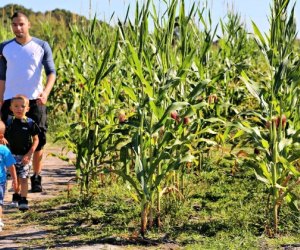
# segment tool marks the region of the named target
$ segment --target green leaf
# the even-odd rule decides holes
[[[132,61],[129,61],[134,71],[144,86],[145,87],[144,89],[145,93],[150,97],[148,98],[153,98],[153,90],[149,83],[148,82],[144,77],[141,63],[135,50],[133,46],[127,41],[127,44],[129,49],[131,53],[131,58],[133,59],[133,63]]]
[[[232,138],[233,140],[244,135],[246,133],[242,130],[238,130]]]
[[[159,119],[157,118],[161,117],[161,112],[160,108],[156,106],[154,101],[150,100],[149,103],[149,107],[150,105],[151,110],[156,118]]]
[[[267,184],[273,183],[272,182],[272,176],[271,174],[268,166],[267,163],[263,162],[261,162],[257,165],[259,165],[259,169],[256,169],[256,175],[258,179],[266,183]]]
[[[111,172],[116,174],[121,177],[126,181],[128,181],[131,185],[136,191],[136,192],[138,195],[141,200],[143,196],[143,195],[139,188],[138,188],[137,184],[134,180],[133,177],[130,176],[125,173],[124,170],[113,170],[109,169],[108,172]]]
[[[261,143],[264,149],[265,148],[267,150],[269,150],[270,146],[268,141],[264,139],[263,140],[262,138]]]
[[[279,152],[283,151],[286,147],[290,146],[293,142],[293,140],[291,139],[284,138],[282,139],[281,140],[278,145]]]
[[[204,142],[209,145],[217,145],[218,143],[212,140],[207,139],[203,138],[201,138],[197,141],[202,142]]]
[[[288,193],[284,198],[286,202],[287,202],[289,206],[294,212],[299,213],[298,199],[294,194],[290,193]]]
[[[199,94],[199,93],[203,92],[203,91],[207,86],[209,84],[210,80],[206,79],[207,80],[201,80],[194,88],[189,95],[188,98],[189,99],[197,97]]]
[[[182,157],[181,156],[180,163],[181,163],[190,162],[188,163],[194,162],[192,161],[196,158],[189,152],[187,154]]]
[[[219,118],[216,118],[212,117],[214,118],[210,118],[203,120],[211,123],[220,123],[225,124],[227,123],[223,120]]]
[[[248,77],[246,73],[243,71],[241,72],[241,76],[240,78],[242,79],[246,86],[248,90],[252,95],[254,97],[260,102],[261,102],[260,93],[258,85],[252,82],[251,81]]]
[[[252,25],[254,33],[258,38],[260,43],[263,48],[266,48],[266,42],[262,34],[256,24],[252,21]]]
[[[258,180],[259,180],[268,185],[270,185],[270,181],[266,178],[256,173],[255,174],[256,176]]]
[[[133,88],[128,87],[126,86],[122,86],[122,88],[127,95],[128,95],[131,100],[137,103],[138,101],[138,99],[135,94]]]

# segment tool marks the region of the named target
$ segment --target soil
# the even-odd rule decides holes
[[[5,196],[4,205],[4,210],[3,219],[5,226],[2,232],[0,232],[0,249],[14,250],[17,249],[48,249],[41,245],[28,246],[28,241],[34,239],[41,239],[51,235],[50,232],[45,225],[41,225],[37,223],[30,224],[22,222],[22,219],[15,219],[14,213],[18,212],[17,208],[12,208],[10,205],[13,192],[11,186],[11,181],[9,180],[7,185],[8,189]],[[39,193],[33,193],[29,191],[28,196],[29,205],[30,209],[38,210],[40,201],[57,196],[59,193],[67,190],[69,181],[75,176],[75,168],[67,163],[52,155],[51,153],[59,153],[61,149],[56,146],[50,145],[45,148],[44,161],[44,165],[42,173],[43,192]],[[127,249],[135,250],[133,249],[179,249],[178,245],[170,243],[154,247],[143,247],[123,246],[119,246],[111,244],[96,244],[82,245],[78,246],[78,243],[66,242],[67,243],[51,249],[79,249],[81,250],[100,249],[112,250]],[[29,183],[29,190],[30,188],[30,181]]]
[[[48,199],[55,196],[60,192],[66,189],[68,181],[74,176],[75,172],[74,167],[69,165],[65,162],[56,157],[51,156],[51,153],[58,153],[60,149],[49,145],[45,150],[44,159],[44,165],[42,173],[43,192],[39,193],[33,193],[29,191],[28,196],[29,205],[30,209],[34,209],[38,206],[39,200]],[[22,226],[22,221],[15,221],[12,217],[12,213],[16,211],[17,208],[12,208],[10,205],[13,192],[11,186],[11,180],[8,181],[6,196],[5,194],[3,220],[5,225],[4,229],[0,234],[0,249],[19,249],[26,248],[26,243],[29,239],[45,237],[47,234],[47,230],[38,225],[34,225],[30,226],[26,225]],[[30,188],[30,180],[29,182],[29,190]]]

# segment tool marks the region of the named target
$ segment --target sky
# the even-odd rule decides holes
[[[78,14],[86,16],[87,18],[96,16],[98,19],[109,22],[113,25],[117,19],[124,20],[128,4],[131,10],[130,14],[133,18],[133,12],[135,8],[136,0],[50,0],[46,1],[36,0],[0,0],[0,8],[8,4],[18,4],[31,9],[34,11],[39,11],[44,12],[53,10],[57,8],[71,11]],[[262,32],[267,32],[269,29],[268,17],[270,16],[270,6],[274,0],[193,0],[185,0],[186,5],[186,9],[191,9],[190,8],[194,2],[199,3],[201,8],[207,1],[207,5],[211,12],[214,26],[218,24],[220,19],[223,20],[228,10],[232,10],[236,13],[240,14],[241,20],[245,23],[247,31],[252,32],[252,26],[251,21],[255,22],[256,24]],[[300,2],[296,4],[296,8],[295,12],[298,31],[298,38],[300,35]],[[153,0],[157,10],[162,10],[159,12],[161,16],[165,5],[164,1],[168,2],[171,0]],[[292,4],[297,0],[291,0]],[[138,1],[143,2],[143,0]]]

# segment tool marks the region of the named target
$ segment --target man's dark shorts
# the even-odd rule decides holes
[[[40,133],[38,135],[39,139],[39,143],[37,147],[36,151],[39,151],[43,148],[46,143],[47,120],[47,110],[45,105],[38,105],[36,101],[37,100],[30,100],[30,108],[26,115],[30,118],[32,119],[36,122],[40,129]],[[12,113],[10,110],[10,101],[12,100],[8,99],[10,100],[5,100],[1,108],[1,117],[2,121],[6,122],[8,115],[12,115]]]

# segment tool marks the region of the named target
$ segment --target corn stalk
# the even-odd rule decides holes
[[[268,228],[273,228],[269,233],[274,236],[278,233],[279,215],[279,210],[284,201],[297,211],[296,198],[292,191],[299,181],[300,174],[298,166],[300,160],[299,147],[300,138],[299,133],[299,107],[299,101],[300,65],[299,56],[294,53],[294,49],[296,36],[296,27],[294,17],[294,13],[295,5],[291,6],[291,12],[288,14],[289,6],[291,1],[287,0],[274,0],[271,9],[270,28],[270,32],[269,36],[263,36],[256,25],[253,23],[256,41],[269,67],[267,82],[257,83],[249,78],[246,73],[242,73],[242,78],[251,94],[258,100],[261,110],[259,111],[247,112],[253,120],[260,121],[259,126],[251,124],[249,121],[241,121],[238,126],[247,136],[247,141],[252,143],[259,155],[253,154],[253,158],[249,160],[256,171],[257,178],[267,185],[271,199],[270,220]]]
[[[57,90],[57,95],[58,104],[60,100],[64,107],[64,112],[68,113],[66,129],[57,135],[57,140],[64,140],[67,146],[68,150],[72,151],[76,156],[74,164],[76,168],[77,178],[79,182],[83,203],[91,198],[90,191],[91,183],[98,180],[98,174],[102,165],[105,163],[110,152],[114,150],[113,134],[111,133],[115,122],[116,99],[118,99],[119,89],[117,84],[112,85],[109,77],[117,64],[111,60],[116,56],[116,44],[118,41],[118,35],[116,34],[115,42],[106,48],[100,49],[98,46],[98,40],[97,32],[99,23],[94,19],[87,30],[79,29],[75,26],[72,31],[72,36],[66,51],[62,50],[60,56],[62,66],[58,69],[69,84],[62,82],[60,87],[70,89],[66,91]],[[81,51],[80,55],[77,51]]]

